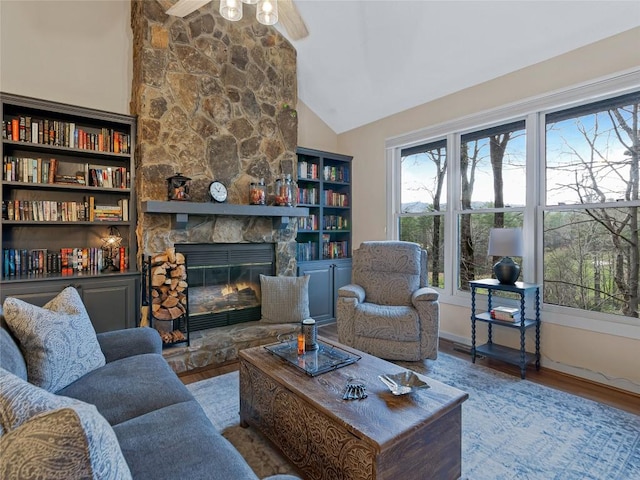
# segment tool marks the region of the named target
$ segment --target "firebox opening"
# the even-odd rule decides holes
[[[188,309],[190,330],[194,331],[261,319],[261,309],[260,274],[273,275],[275,270],[275,256],[273,244],[177,244],[175,249],[185,255],[187,267],[187,280],[189,284]]]

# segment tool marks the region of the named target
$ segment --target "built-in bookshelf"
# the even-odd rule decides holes
[[[351,226],[351,207],[352,157],[344,155],[299,147],[297,151],[298,161],[297,166],[298,206],[308,208],[309,216],[298,219],[297,248],[298,275],[311,275],[309,291],[314,290],[314,296],[310,300],[310,310],[313,318],[323,321],[335,318],[335,293],[339,287],[350,282],[351,274],[352,233]]]
[[[2,297],[37,291],[38,283],[43,282],[42,292],[61,279],[80,286],[89,279],[137,276],[136,259],[134,172],[135,117],[0,92],[2,127],[2,173],[0,179],[0,189],[2,204],[2,223],[0,230],[2,249],[1,273]],[[117,244],[107,243],[109,237],[117,237]],[[138,297],[134,292],[128,292],[132,302]]]
[[[350,258],[351,254],[351,157],[343,155],[302,148],[297,150],[298,158],[297,170],[298,186],[298,205],[309,208],[309,216],[300,219],[298,224],[297,249],[297,260],[301,262],[341,258]]]

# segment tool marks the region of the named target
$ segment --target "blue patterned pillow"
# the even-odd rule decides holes
[[[14,430],[0,437],[0,478],[39,478],[67,480],[81,479],[110,480],[126,480],[132,477],[119,445],[114,431],[93,405],[83,404],[68,408],[62,408],[38,415]]]
[[[73,406],[84,403],[78,400],[63,396],[56,395],[29,383],[4,369],[0,368],[0,434],[14,430],[36,415],[60,408]]]
[[[43,307],[34,306],[19,299],[10,297],[5,299],[3,307],[6,322],[18,341],[26,361],[28,381],[51,392],[56,392],[93,370],[105,364],[105,358],[100,348],[95,332],[80,296],[75,288],[67,287]]]

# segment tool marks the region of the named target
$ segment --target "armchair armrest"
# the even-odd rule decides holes
[[[435,289],[428,287],[422,287],[414,292],[412,295],[412,304],[415,306],[417,302],[424,302],[426,301],[431,302],[439,300],[439,293]]]
[[[138,328],[124,329],[97,334],[97,338],[104,355],[107,363],[123,358],[146,353],[162,354],[162,341],[156,329],[145,327]]]
[[[359,285],[354,284],[350,284],[339,288],[338,291],[338,298],[353,298],[357,299],[358,303],[363,303],[365,299],[366,295],[364,288]]]

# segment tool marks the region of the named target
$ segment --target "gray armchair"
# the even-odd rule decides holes
[[[339,288],[337,308],[337,329],[340,342],[384,359],[415,361],[427,358],[436,359],[438,350],[439,312],[438,292],[428,287],[427,272],[427,252],[415,243],[399,241],[373,241],[362,243],[359,249],[353,251],[353,263],[352,284]]]

